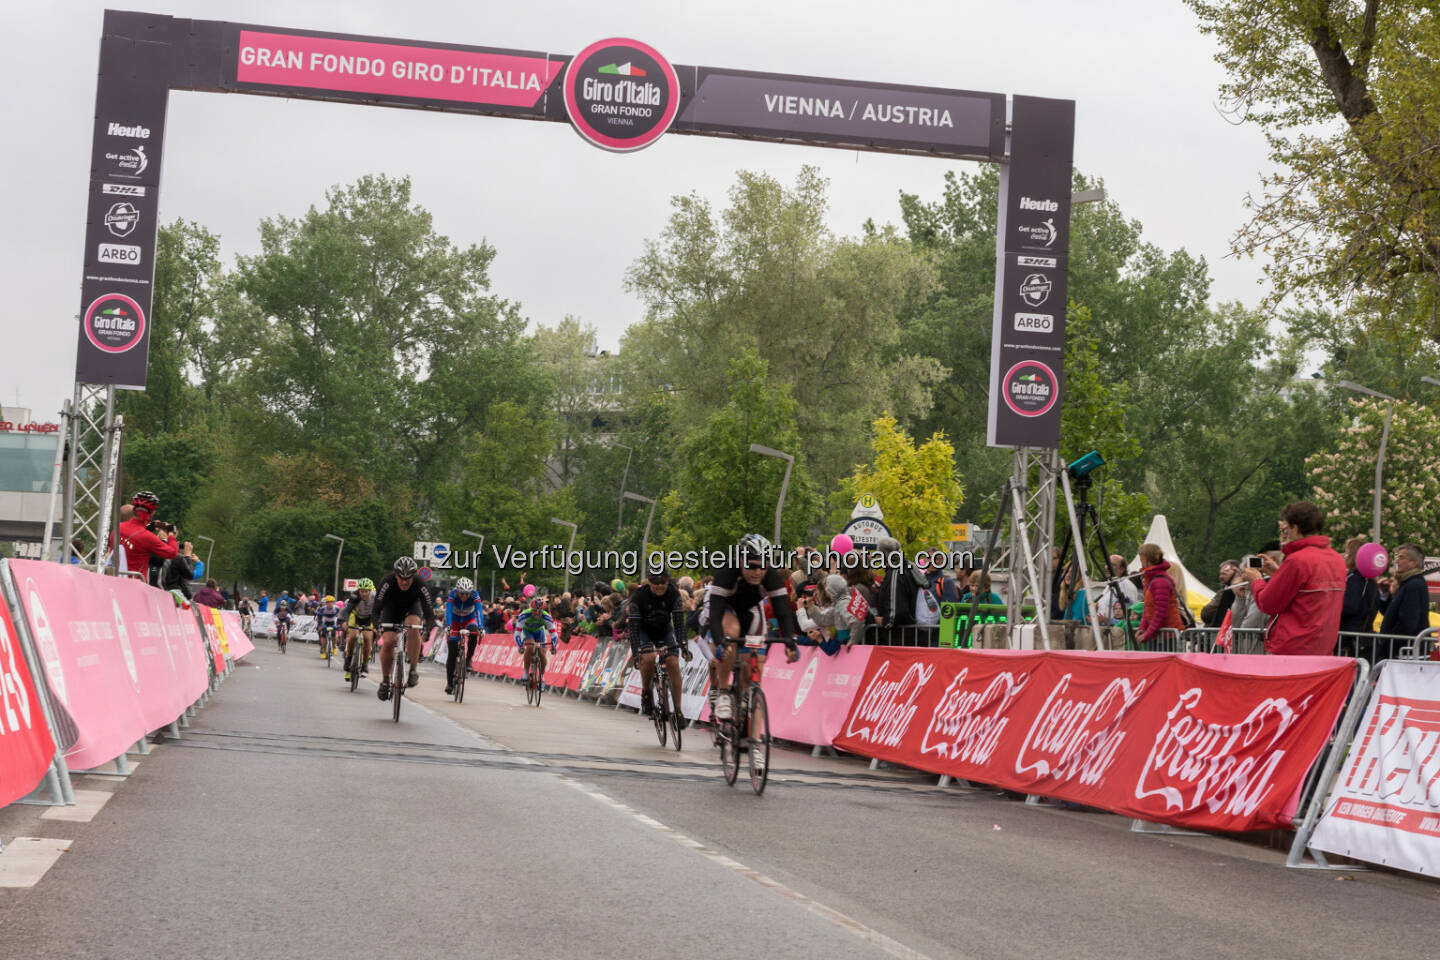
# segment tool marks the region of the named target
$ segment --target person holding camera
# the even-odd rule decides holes
[[[1269,556],[1262,558],[1262,570],[1247,566],[1241,572],[1250,588],[1254,605],[1272,618],[1265,635],[1264,650],[1271,655],[1329,655],[1335,652],[1344,598],[1346,571],[1344,558],[1330,547],[1330,539],[1322,535],[1325,514],[1310,501],[1299,501],[1285,506],[1280,521],[1283,562],[1277,565]]]
[[[140,491],[132,498],[133,516],[121,524],[118,532],[127,570],[148,580],[151,555],[163,560],[177,557],[178,549],[174,537],[174,525],[152,520],[159,503],[158,497],[151,491]]]
[[[188,599],[193,599],[188,583],[194,578],[196,560],[192,541],[183,541],[175,557],[165,561],[161,569],[159,586],[166,590],[177,590]]]

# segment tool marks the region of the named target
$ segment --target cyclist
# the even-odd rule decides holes
[[[548,661],[545,649],[547,638],[553,653],[558,644],[558,636],[553,619],[543,608],[543,599],[537,595],[517,613],[514,623],[514,641],[522,650],[522,661],[526,666],[527,679],[532,648],[538,650],[539,671],[542,684]]]
[[[417,564],[411,557],[403,556],[396,560],[391,571],[382,581],[375,594],[374,613],[376,622],[382,625],[405,623],[406,629],[405,655],[410,668],[406,685],[409,689],[419,684],[418,663],[421,646],[421,620],[427,630],[434,625],[435,605],[428,586],[417,577]],[[391,696],[391,678],[396,634],[393,628],[384,630],[381,635],[380,655],[383,677],[377,695],[383,702]]]
[[[764,601],[768,598],[785,644],[787,660],[793,663],[799,658],[796,643],[797,624],[790,602],[784,573],[768,564],[772,548],[768,540],[759,534],[746,534],[738,543],[741,567],[728,567],[716,570],[709,594],[709,624],[717,649],[715,689],[718,693],[712,710],[719,720],[731,719],[733,707],[727,691],[731,674],[746,636],[763,636],[766,631]],[[763,670],[765,657],[763,646],[757,656],[757,669]],[[758,682],[759,676],[742,677],[745,683]]]
[[[282,601],[277,608],[275,615],[275,619],[277,635],[277,644],[283,648],[288,639],[292,618],[288,605]]]
[[[445,621],[448,634],[447,675],[446,696],[453,693],[456,664],[459,654],[461,630],[470,630],[464,663],[467,672],[472,661],[481,628],[480,621],[481,612],[479,596],[472,581],[463,576],[456,583],[445,602]]]
[[[253,613],[252,605],[248,596],[242,595],[236,604],[236,611],[239,615],[241,619],[242,631],[248,636],[250,632],[251,620]]]
[[[339,617],[345,625],[345,663],[349,666],[357,634],[361,636],[363,657],[358,660],[361,675],[367,675],[373,637],[374,582],[367,577],[358,581],[357,590],[351,594]],[[348,683],[351,679],[351,674],[348,669],[344,678]]]
[[[335,598],[331,595],[326,595],[322,604],[317,609],[315,614],[320,643],[322,657],[328,656],[332,652],[335,641],[335,633],[339,617],[340,610],[335,603]]]
[[[645,584],[633,593],[627,605],[629,634],[633,662],[639,665],[642,681],[642,715],[650,715],[654,710],[652,686],[656,667],[657,651],[663,651],[661,658],[670,680],[673,707],[678,713],[681,702],[681,672],[675,655],[680,652],[687,663],[694,658],[686,644],[685,613],[679,590],[672,584],[664,565],[656,562],[648,569]]]

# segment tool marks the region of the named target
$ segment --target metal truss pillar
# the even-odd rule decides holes
[[[76,382],[71,408],[68,461],[65,474],[65,503],[62,558],[66,556],[76,538],[82,542],[80,564],[103,573],[114,503],[123,419],[115,416],[115,386],[108,384],[89,384]]]

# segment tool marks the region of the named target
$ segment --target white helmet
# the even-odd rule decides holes
[[[462,593],[473,593],[475,589],[475,585],[469,578],[461,577],[456,582],[454,586],[455,591]]]

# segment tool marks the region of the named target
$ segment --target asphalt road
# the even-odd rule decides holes
[[[1391,873],[1286,871],[1282,853],[1226,839],[1138,836],[1118,817],[1019,803],[989,791],[938,787],[908,770],[870,772],[861,761],[777,750],[767,793],[725,786],[704,730],[688,730],[683,753],[659,748],[649,723],[632,713],[554,697],[531,709],[517,686],[472,678],[461,706],[443,696],[441,669],[431,665],[397,726],[367,680],[354,696],[308,647],[296,644],[284,658],[262,645],[178,740],[159,745],[127,781],[78,776],[77,788],[114,791],[92,823],[40,820],[37,806],[0,809],[0,839],[21,835],[72,839],[70,851],[31,889],[0,890],[0,956],[38,958],[672,957],[731,952],[753,957],[1001,957],[1412,958],[1431,950],[1440,885]]]

